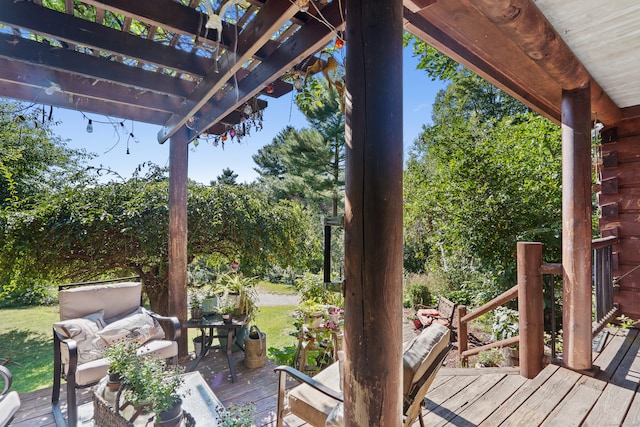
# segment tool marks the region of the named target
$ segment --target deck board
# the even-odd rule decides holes
[[[600,368],[595,378],[554,365],[549,365],[534,379],[528,380],[520,376],[515,368],[441,368],[426,397],[428,408],[423,411],[427,426],[443,425],[460,427],[475,426],[521,425],[532,426],[636,426],[640,425],[640,395],[637,388],[640,378],[640,335],[638,330],[611,330],[603,351],[594,354],[594,364]],[[243,352],[233,353],[239,381],[231,383],[225,354],[212,351],[201,361],[198,368],[208,384],[225,406],[235,403],[255,402],[257,407],[256,426],[275,426],[276,399],[278,375],[274,372],[275,365],[269,361],[263,368],[249,369],[243,365]],[[50,407],[51,388],[21,395],[22,405],[11,425],[15,427],[51,427],[55,425]],[[287,415],[284,426],[301,427],[307,425],[294,415]],[[81,390],[79,394],[79,404],[91,401],[91,390]],[[61,396],[64,409],[66,395],[63,388]],[[289,387],[296,383],[291,381]]]
[[[505,374],[500,382],[496,383],[492,388],[485,392],[475,401],[460,411],[456,413],[456,416],[445,425],[450,426],[475,426],[480,424],[494,412],[511,396],[528,381],[523,376],[512,374]]]

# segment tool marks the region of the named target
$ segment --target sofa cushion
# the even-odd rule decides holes
[[[129,315],[112,323],[107,324],[104,328],[97,332],[96,335],[101,338],[107,347],[118,341],[125,339],[130,339],[142,344],[153,339],[163,339],[165,336],[163,329],[159,324],[145,309],[141,307]]]
[[[60,320],[65,320],[83,317],[87,313],[95,312],[100,310],[104,310],[104,318],[108,319],[124,314],[130,313],[140,306],[141,300],[142,285],[138,282],[123,282],[119,283],[85,286],[61,290],[58,295],[60,312]]]
[[[109,361],[106,357],[100,359],[94,360],[79,366],[76,372],[76,383],[79,385],[87,385],[95,383],[104,377],[107,373],[109,365]],[[162,359],[167,359],[178,355],[178,345],[176,341],[162,340],[153,340],[144,344],[137,349],[137,356],[144,356],[150,355]]]
[[[288,395],[288,402],[290,411],[310,424],[314,426],[324,426],[328,416],[338,402],[306,384],[301,384],[291,389]],[[339,363],[336,362],[331,365],[316,375],[314,379],[328,387],[334,390],[341,390],[339,382],[340,380]]]
[[[98,338],[97,333],[104,327],[103,310],[88,315],[82,318],[71,319],[54,323],[53,327],[63,338],[76,340],[78,355],[78,364],[86,363],[98,359],[102,358],[105,346],[102,340]],[[64,344],[61,348],[61,355],[64,365],[68,364],[69,358],[68,347]]]
[[[446,348],[449,342],[450,332],[448,328],[434,321],[430,326],[426,327],[419,336],[415,337],[407,346],[404,351],[403,358],[403,396],[407,396],[413,384],[420,379],[420,378],[433,363],[439,353]]]

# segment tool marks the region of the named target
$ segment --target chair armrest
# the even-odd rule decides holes
[[[54,361],[61,361],[60,352],[60,345],[64,345],[67,346],[69,354],[68,373],[72,373],[75,374],[78,364],[78,356],[77,343],[74,339],[66,338],[61,335],[53,328],[54,336]]]
[[[344,401],[343,393],[332,389],[321,383],[315,380],[311,377],[289,366],[279,366],[273,370],[278,373],[284,372],[291,376],[299,382],[306,384],[324,394],[329,397],[334,399],[340,402]]]
[[[0,394],[0,396],[4,396],[12,385],[12,375],[9,369],[2,365],[0,365],[0,376],[3,378],[4,382],[4,386],[2,391]]]
[[[177,317],[171,316],[163,316],[156,313],[152,311],[147,309],[147,312],[154,318],[160,322],[166,324],[170,325],[171,330],[169,335],[168,335],[167,339],[171,340],[176,341],[180,338],[181,334],[181,326],[179,321]]]

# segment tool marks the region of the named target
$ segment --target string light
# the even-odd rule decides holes
[[[92,133],[93,131],[93,127],[92,120],[90,119],[88,119],[88,123],[86,128],[86,132],[88,133]]]

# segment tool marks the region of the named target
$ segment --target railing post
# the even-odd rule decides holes
[[[467,358],[462,356],[463,352],[468,349],[468,335],[467,324],[466,322],[462,322],[462,318],[467,315],[467,308],[463,305],[459,305],[456,310],[457,310],[456,318],[457,317],[458,345],[459,361],[462,366],[468,366]]]
[[[517,242],[518,295],[519,327],[520,341],[520,375],[530,379],[534,378],[543,368],[544,345],[544,309],[542,276],[540,269],[542,262],[542,244],[535,242]]]

